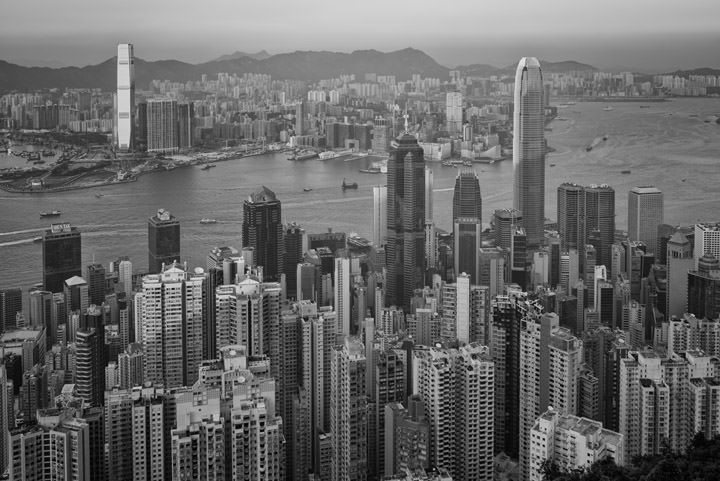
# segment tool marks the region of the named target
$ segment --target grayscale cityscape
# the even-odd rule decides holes
[[[485,2],[288,2],[99,2],[39,0],[4,4],[0,46],[0,480],[50,481],[720,481],[720,74],[720,4],[707,0],[579,4],[570,0]]]

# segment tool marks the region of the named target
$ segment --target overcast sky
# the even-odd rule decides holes
[[[298,50],[327,50],[347,52],[359,49],[395,50],[408,47],[421,49],[446,66],[486,62],[498,66],[515,63],[520,56],[534,56],[553,61],[572,59],[603,67],[626,67],[638,71],[654,71],[705,66],[720,67],[720,0],[604,0],[596,2],[577,0],[445,0],[441,1],[333,0],[296,1],[284,0],[176,0],[172,2],[147,0],[3,0],[0,36],[0,59],[27,65],[59,66],[96,64],[114,56],[117,42],[132,42],[137,56],[149,60],[173,58],[197,64],[237,50],[254,52],[265,49],[272,54]]]

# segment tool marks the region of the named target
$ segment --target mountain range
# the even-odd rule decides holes
[[[375,73],[379,75],[393,75],[399,80],[409,80],[413,74],[444,79],[448,78],[449,68],[438,63],[424,52],[411,48],[390,52],[382,52],[375,50],[360,50],[349,53],[322,51],[300,51],[271,55],[264,50],[253,54],[237,51],[208,62],[193,64],[175,60],[147,61],[135,58],[135,75],[137,88],[146,90],[153,79],[181,82],[200,79],[202,74],[207,74],[211,78],[221,72],[232,74],[256,73],[272,75],[274,79],[292,79],[310,81],[337,77],[344,74],[355,74],[361,80],[364,73]],[[107,91],[114,90],[116,85],[116,63],[114,57],[99,64],[77,67],[50,68],[46,67],[26,67],[0,60],[0,91],[29,91],[56,88],[100,88]],[[473,64],[454,68],[466,75],[514,75],[515,64],[500,68],[485,64]],[[598,69],[590,65],[572,61],[552,62],[540,60],[544,72],[565,72]],[[712,72],[712,69],[697,69],[704,72]]]

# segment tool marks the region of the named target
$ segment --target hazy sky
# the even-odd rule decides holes
[[[237,50],[255,52],[264,49],[273,54],[297,50],[327,50],[348,52],[359,49],[395,50],[410,46],[421,49],[446,66],[486,62],[499,66],[513,64],[520,56],[534,56],[553,61],[572,59],[603,67],[625,67],[648,71],[705,66],[720,67],[720,0],[606,0],[595,2],[576,0],[499,0],[495,1],[475,0],[414,1],[358,0],[351,2],[336,0],[295,1],[283,0],[176,0],[172,1],[126,0],[112,2],[101,0],[4,0],[2,9],[3,25],[0,34],[0,59],[27,65],[63,66],[95,64],[114,56],[117,42],[133,42],[136,56],[149,60],[173,58],[197,64]]]

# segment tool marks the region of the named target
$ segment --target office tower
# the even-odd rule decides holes
[[[178,123],[177,127],[178,133],[177,139],[179,149],[188,149],[193,147],[193,129],[194,105],[191,101],[187,103],[181,103],[177,105],[178,117]]]
[[[668,447],[672,452],[680,452],[687,448],[688,444],[696,433],[695,427],[698,420],[692,418],[693,412],[704,402],[699,399],[690,397],[693,378],[711,378],[717,376],[720,362],[717,358],[708,356],[699,351],[688,351],[683,356],[667,355],[654,351],[630,351],[628,356],[620,361],[619,404],[619,431],[625,438],[625,459],[638,455],[652,455],[660,453]]]
[[[137,133],[135,139],[138,144],[141,144],[141,149],[146,149],[147,145],[147,102],[143,101],[137,104],[137,112],[135,121],[136,131]]]
[[[132,274],[133,276],[132,264],[128,257],[121,257],[110,263],[109,270],[112,273],[117,273],[117,287],[115,288],[116,292],[126,292],[129,296],[132,292]]]
[[[243,212],[242,239],[243,245],[254,248],[254,264],[263,267],[263,281],[279,281],[283,262],[283,229],[281,215],[281,203],[273,192],[264,185],[260,191],[252,194],[244,201]]]
[[[569,330],[559,327],[559,317],[554,313],[538,315],[538,311],[529,313],[523,318],[520,336],[520,380],[519,384],[520,414],[520,445],[519,454],[521,479],[528,479],[530,475],[530,434],[536,419],[548,405],[563,414],[576,414],[578,409],[578,379],[581,373],[581,366],[583,362],[583,350],[582,341],[572,335]]]
[[[667,281],[667,304],[665,312],[667,318],[674,316],[681,316],[686,312],[687,302],[688,272],[695,267],[695,263],[692,250],[693,245],[684,233],[680,231],[675,231],[667,242],[666,249]]]
[[[177,152],[178,148],[178,105],[177,100],[168,98],[157,98],[147,100],[147,152]]]
[[[518,226],[521,226],[523,218],[521,212],[514,209],[499,209],[494,212],[493,219],[495,231],[495,246],[512,250],[513,234]]]
[[[425,408],[423,398],[419,395],[412,395],[407,400],[408,406],[406,410],[400,402],[393,402],[386,405],[384,409],[385,423],[385,439],[384,472],[386,476],[418,467],[426,470],[429,469],[430,439],[430,426],[425,416]]]
[[[584,248],[586,243],[585,230],[585,215],[584,188],[574,183],[562,183],[557,190],[557,215],[558,231],[560,235],[562,250],[574,249],[579,251]]]
[[[700,223],[695,225],[694,232],[694,253],[696,270],[698,267],[699,260],[704,254],[708,253],[712,254],[715,258],[720,259],[720,222],[718,223]]]
[[[22,313],[22,289],[18,288],[0,289],[0,334],[17,327],[16,321],[18,313]]]
[[[347,337],[343,345],[333,347],[331,351],[330,376],[331,389],[330,396],[330,429],[333,445],[333,455],[330,479],[346,481],[361,481],[367,478],[367,398],[365,392],[366,361],[363,344],[357,339]]]
[[[203,301],[205,297],[205,277],[200,268],[194,273],[189,273],[174,264],[165,268],[161,273],[144,276],[142,280],[142,291],[136,295],[136,316],[141,329],[144,349],[144,380],[169,388],[193,384],[197,378],[198,368],[202,359],[204,318]]]
[[[698,259],[698,266],[697,270],[692,270],[687,273],[687,312],[691,313],[700,318],[705,317],[712,319],[717,318],[720,314],[720,261],[710,253],[707,253]]]
[[[500,295],[494,298],[492,317],[491,338],[489,344],[495,368],[495,450],[504,452],[513,458],[517,458],[519,438],[519,399],[518,389],[519,385],[520,335],[521,319],[528,309],[534,309],[533,305],[529,304],[525,301],[506,295]]]
[[[425,167],[425,199],[426,221],[433,221],[434,186],[434,176],[433,171],[429,167]]]
[[[462,132],[463,110],[463,98],[461,92],[446,92],[446,114],[447,130],[450,135],[456,134]]]
[[[225,422],[218,412],[217,414],[208,415],[205,419],[192,422],[186,427],[179,429],[173,429],[171,433],[172,455],[172,479],[201,479],[211,481],[220,481],[225,479]]]
[[[418,349],[413,351],[413,394],[419,394],[425,403],[425,415],[430,425],[430,451],[429,462],[431,466],[442,466],[449,470],[454,479],[492,479],[492,469],[494,428],[494,365],[487,347],[476,344],[472,344],[457,349]]]
[[[295,119],[295,135],[299,136],[303,135],[303,130],[304,132],[303,126],[305,114],[305,105],[304,100],[296,104]]]
[[[132,150],[134,146],[134,135],[135,131],[134,127],[135,117],[135,85],[134,62],[134,53],[132,44],[119,44],[117,51],[117,85],[115,118],[116,140],[116,145],[119,150],[124,151]]]
[[[303,255],[305,251],[305,231],[297,223],[291,223],[285,226],[283,238],[284,243],[283,268],[283,272],[285,276],[287,298],[293,299],[297,299],[297,267],[303,260]]]
[[[308,241],[308,249],[318,249],[322,247],[328,248],[333,256],[339,250],[346,249],[347,245],[346,238],[346,234],[343,232],[333,232],[330,228],[328,232],[318,233],[308,233],[307,237]]]
[[[159,209],[156,214],[148,219],[148,269],[150,273],[158,273],[161,271],[163,264],[168,265],[180,260],[180,225],[179,220],[168,211],[164,209]]]
[[[87,273],[86,277],[88,284],[88,299],[90,304],[101,305],[105,300],[106,287],[105,268],[100,264],[94,263],[87,266]]]
[[[482,202],[479,181],[476,173],[471,170],[462,170],[456,178],[453,197],[453,215],[455,246],[455,275],[465,272],[470,275],[473,283],[478,283],[479,273],[478,250],[481,246],[482,216]]]
[[[388,151],[390,134],[389,132],[390,128],[387,124],[387,120],[381,117],[375,117],[372,133],[372,149],[374,152],[383,153]]]
[[[595,231],[599,241],[599,249],[596,245],[597,257],[596,265],[605,265],[615,276],[615,272],[611,271],[612,247],[614,242],[615,230],[615,192],[613,188],[605,184],[599,185],[592,185],[584,187],[585,207],[584,206],[586,239],[589,243]]]
[[[489,287],[489,295],[490,299],[494,299],[498,295],[504,292],[506,266],[505,268],[505,255],[500,247],[493,248],[480,248],[478,254],[480,265],[480,277],[477,284]]]
[[[424,251],[426,211],[425,206],[425,182],[423,149],[418,145],[416,138],[406,131],[392,142],[390,157],[388,163],[387,190],[387,280],[385,304],[401,306],[408,312],[409,303],[414,289],[424,286]]]
[[[647,247],[649,253],[657,254],[658,249],[657,227],[663,223],[663,194],[660,190],[653,186],[642,186],[640,187],[635,187],[629,191],[628,204],[628,236],[629,240],[643,242]]]
[[[10,418],[9,414],[14,411],[14,398],[12,394],[12,389],[8,389],[8,380],[6,368],[4,364],[0,364],[0,454],[0,471],[4,473],[8,467],[10,461],[8,453],[9,451],[9,433],[11,429],[15,428],[14,424],[10,426]]]
[[[540,65],[536,58],[526,57],[520,60],[517,67],[515,80],[513,132],[514,208],[522,213],[524,226],[528,237],[528,244],[532,247],[539,245],[544,237],[545,170],[544,110],[542,101],[543,81]]]
[[[81,235],[77,228],[65,224],[52,224],[50,229],[44,232],[42,246],[43,278],[44,291],[52,292],[62,292],[64,281],[70,277],[82,275],[81,268]]]
[[[575,286],[579,280],[579,258],[578,251],[573,249],[562,253],[560,259],[560,284],[566,293],[571,293],[571,288]]]
[[[119,385],[120,389],[131,389],[136,386],[142,386],[144,381],[143,352],[142,344],[136,343],[132,343],[127,346],[124,352],[120,353],[118,357],[118,369]]]
[[[376,246],[380,246],[385,244],[387,236],[387,186],[373,186],[373,244]]]
[[[93,407],[103,405],[104,399],[106,354],[105,333],[103,314],[100,307],[91,305],[83,316],[80,327],[75,335],[75,347],[76,351],[75,372],[77,396]]]
[[[551,460],[568,471],[589,469],[592,464],[608,458],[612,459],[616,465],[620,466],[624,465],[624,438],[620,433],[603,428],[602,423],[594,420],[567,414],[560,413],[552,408],[548,410],[538,417],[531,431],[531,454],[529,476],[529,481],[541,481],[544,477],[541,468],[545,460]]]

